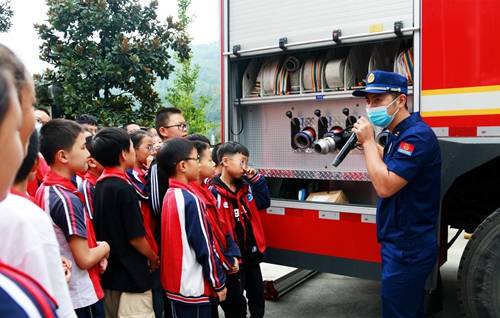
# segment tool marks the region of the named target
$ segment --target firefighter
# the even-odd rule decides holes
[[[382,317],[424,317],[424,297],[425,281],[437,263],[438,246],[437,241],[438,217],[440,194],[441,157],[437,139],[431,128],[423,122],[418,112],[410,113],[407,107],[408,92],[407,79],[397,73],[381,71],[372,71],[367,78],[367,85],[362,89],[354,91],[352,95],[366,98],[366,117],[361,117],[354,126],[353,131],[357,135],[358,143],[363,147],[368,174],[379,197],[377,205],[377,232],[378,240],[381,245],[382,271]],[[372,125],[387,129],[390,133],[385,148],[376,144]]]

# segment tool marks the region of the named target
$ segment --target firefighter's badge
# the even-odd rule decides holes
[[[374,73],[370,73],[369,77],[368,75],[367,83],[369,84],[373,82],[374,82],[375,78],[375,77]]]

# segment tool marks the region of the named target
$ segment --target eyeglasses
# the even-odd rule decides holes
[[[181,160],[182,162],[182,160],[186,161],[190,160],[194,160],[198,162],[200,162],[200,157],[199,155],[196,157],[188,157]]]
[[[180,123],[180,124],[165,126],[162,127],[167,128],[176,127],[180,130],[183,131],[187,131],[188,129],[188,124],[186,123]]]
[[[240,160],[232,158],[228,158],[230,159],[228,160],[235,161],[239,162],[240,167],[244,168],[247,167],[248,167],[248,162],[244,160]]]

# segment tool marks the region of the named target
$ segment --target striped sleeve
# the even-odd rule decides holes
[[[93,194],[94,190],[92,185],[88,180],[84,180],[80,185],[79,187],[79,191],[82,195],[84,199],[84,207],[90,219],[93,219],[94,214],[93,203]]]
[[[150,170],[147,177],[148,178],[147,182],[147,187],[145,191],[150,193],[149,200],[151,208],[152,213],[158,220],[159,216],[160,218],[162,201],[160,198],[160,191],[158,181],[158,166],[156,162],[153,162],[151,165]]]
[[[87,234],[83,204],[77,196],[70,192],[55,186],[51,186],[49,191],[50,214],[53,221],[63,232],[68,241],[71,235],[76,235],[87,239]]]
[[[205,216],[203,209],[198,199],[193,195],[187,191],[183,191],[186,208],[185,207],[186,231],[187,237],[196,255],[197,260],[202,266],[204,276],[211,284],[216,291],[219,291],[223,289],[225,285],[225,275],[222,269],[221,262],[216,254],[213,242],[211,230]]]

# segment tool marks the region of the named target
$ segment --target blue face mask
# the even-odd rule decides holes
[[[399,110],[399,108],[393,115],[389,115],[387,111],[388,107],[392,105],[398,98],[396,98],[389,104],[385,106],[374,107],[372,108],[367,107],[366,110],[367,117],[370,122],[374,125],[380,127],[385,128],[390,125],[390,124],[394,119],[395,116]]]

